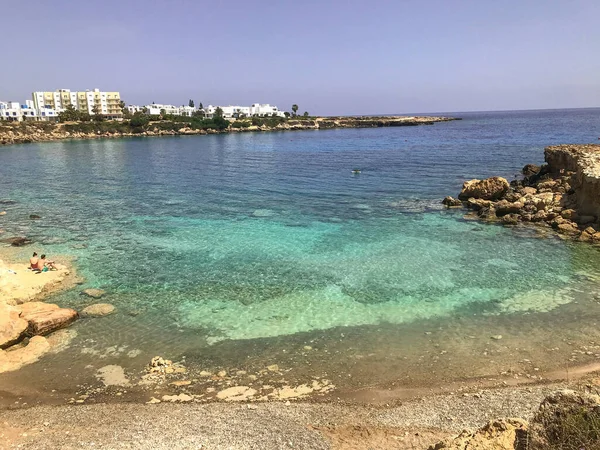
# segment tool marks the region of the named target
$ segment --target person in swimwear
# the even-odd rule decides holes
[[[37,252],[34,252],[32,256],[29,261],[30,263],[29,269],[34,270],[38,270],[38,262],[39,260]]]

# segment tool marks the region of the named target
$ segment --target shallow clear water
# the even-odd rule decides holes
[[[554,239],[538,239],[533,231],[490,226],[464,220],[461,212],[441,209],[440,202],[445,195],[456,195],[465,179],[502,175],[511,180],[525,163],[542,163],[544,145],[594,142],[600,135],[600,109],[457,114],[465,120],[418,127],[293,132],[62,142],[0,147],[0,199],[16,200],[18,204],[2,206],[10,213],[0,218],[0,227],[10,233],[30,235],[46,253],[75,255],[87,287],[99,287],[109,292],[107,300],[123,311],[146,311],[135,319],[147,325],[147,333],[119,328],[118,334],[128,340],[172,341],[166,330],[177,329],[185,333],[191,347],[227,339],[238,340],[360,325],[397,324],[475,313],[494,314],[549,310],[573,300],[569,288],[579,282],[581,273],[595,274],[600,266],[599,253]],[[53,301],[80,308],[90,302],[74,291],[58,295]],[[112,326],[110,317],[93,329]],[[28,220],[31,213],[42,215],[42,221]],[[363,171],[353,176],[354,167]]]

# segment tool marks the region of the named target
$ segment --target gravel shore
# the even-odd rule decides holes
[[[565,383],[540,386],[519,387],[426,397],[393,407],[331,403],[318,404],[304,403],[287,404],[282,402],[242,404],[237,403],[185,404],[162,403],[153,405],[124,403],[71,406],[45,406],[5,410],[0,413],[0,449],[72,449],[91,448],[114,449],[275,449],[291,448],[312,449],[394,449],[425,448],[445,437],[455,434],[466,428],[477,428],[493,418],[506,416],[529,418],[545,396],[556,389],[563,388]]]

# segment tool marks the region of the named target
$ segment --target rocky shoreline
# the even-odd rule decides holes
[[[458,198],[446,197],[442,203],[450,208],[465,207],[473,211],[469,216],[488,222],[496,222],[511,226],[522,224],[532,224],[552,230],[562,237],[600,245],[600,145],[595,144],[550,146],[545,149],[545,164],[541,166],[529,164],[522,169],[523,179],[510,182],[501,177],[493,177],[483,180],[476,179],[465,182]]]
[[[42,300],[52,292],[73,288],[80,281],[67,265],[56,263],[57,269],[39,274],[30,271],[24,263],[9,264],[0,259],[0,373],[16,371],[25,366],[36,362],[45,354],[56,353],[65,349],[76,335],[76,331],[67,329],[70,324],[80,318],[80,313],[70,308],[63,308],[51,303],[46,303]],[[91,317],[105,315],[108,307],[112,305],[96,304],[81,310],[81,317]],[[91,298],[99,298],[94,289],[81,292]]]
[[[14,124],[0,122],[0,145],[6,145],[26,143],[78,139],[88,139],[132,137],[175,136],[235,133],[313,130],[325,130],[339,128],[368,128],[410,126],[431,125],[438,122],[445,122],[461,119],[445,117],[410,116],[392,116],[388,117],[320,117],[302,120],[290,119],[275,126],[261,125],[252,125],[241,127],[229,126],[226,130],[208,129],[194,129],[182,121],[181,128],[174,130],[162,129],[152,123],[145,129],[132,129],[126,132],[122,131],[110,131],[74,132],[66,130],[62,123],[44,123],[38,122]]]

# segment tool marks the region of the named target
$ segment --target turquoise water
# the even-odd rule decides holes
[[[202,338],[207,345],[224,340],[239,340],[362,325],[400,324],[459,315],[484,314],[496,315],[551,310],[572,300],[569,288],[578,283],[582,275],[595,276],[600,266],[599,252],[555,239],[539,239],[535,231],[486,225],[463,219],[463,212],[443,210],[439,204],[444,195],[456,195],[464,179],[501,174],[512,180],[525,163],[542,163],[544,145],[592,142],[600,135],[600,109],[583,110],[462,114],[462,121],[418,127],[84,141],[20,145],[0,149],[0,198],[18,203],[0,205],[9,212],[0,221],[7,234],[29,235],[45,253],[75,255],[77,268],[86,279],[85,287],[99,287],[110,293],[106,299],[123,311],[146,310],[137,320],[149,324],[144,339],[160,340],[167,329],[176,328]],[[54,301],[80,308],[90,302],[73,291],[56,296]],[[43,221],[30,221],[31,213],[42,215]],[[351,174],[355,167],[363,169],[360,175]]]

